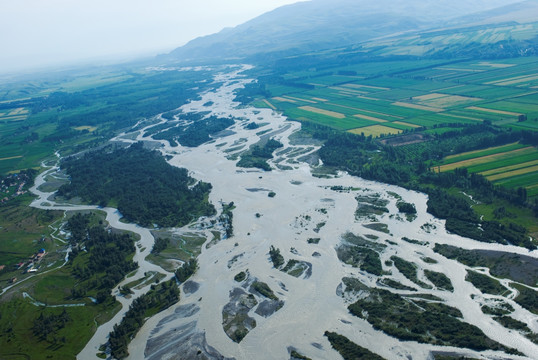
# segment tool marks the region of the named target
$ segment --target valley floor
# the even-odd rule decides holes
[[[211,142],[195,148],[173,147],[163,140],[159,149],[172,165],[187,168],[193,178],[213,184],[210,200],[216,206],[233,202],[233,236],[214,243],[206,242],[198,259],[199,269],[190,280],[181,285],[180,303],[149,319],[129,346],[130,359],[190,358],[202,354],[211,359],[288,359],[292,350],[314,359],[336,359],[340,357],[324,335],[325,331],[335,332],[387,359],[425,359],[437,351],[484,359],[507,358],[503,351],[479,351],[400,340],[372,327],[369,322],[350,313],[347,306],[368,295],[368,290],[354,291],[342,283],[344,278],[357,278],[365,289],[384,289],[403,296],[411,303],[425,296],[432,302],[441,302],[462,312],[462,320],[479,328],[489,338],[509,348],[516,348],[522,355],[509,358],[530,359],[538,353],[538,346],[518,331],[507,329],[480,310],[481,306],[504,302],[513,307],[512,317],[525,323],[534,333],[538,332],[538,316],[513,301],[518,293],[505,279],[500,282],[508,287],[505,295],[484,294],[465,279],[470,268],[433,251],[434,244],[446,244],[468,249],[496,250],[538,258],[538,252],[518,247],[481,243],[447,233],[443,223],[426,212],[427,196],[397,187],[363,180],[343,173],[327,176],[312,176],[313,168],[303,161],[319,148],[314,145],[295,144],[289,139],[301,126],[268,109],[241,108],[233,102],[234,90],[251,80],[242,78],[240,69],[229,69],[216,77],[217,89],[203,94],[201,99],[182,106],[183,112],[209,111],[220,117],[231,116],[235,121],[229,132]],[[350,233],[367,240],[366,244],[378,253],[382,264],[382,275],[377,276],[340,261],[337,250],[345,244],[345,236]],[[237,155],[252,145],[272,137],[284,145],[269,162],[274,171],[266,172],[255,169],[243,169],[236,166]],[[154,240],[153,235],[146,229],[120,222],[118,213],[113,209],[105,209],[111,226],[132,231],[141,235],[136,257],[140,267],[135,277],[123,282],[132,282],[148,271],[158,271],[168,277],[172,274],[146,260]],[[78,357],[82,359],[94,358],[115,323],[119,322],[131,300],[122,298],[123,310],[108,323],[100,327],[94,337]],[[404,276],[391,259],[394,255],[415,264],[419,283]],[[443,273],[449,278],[455,290],[449,291],[436,287],[425,275],[425,270]],[[387,210],[365,216],[355,215],[360,201],[377,201],[382,203]],[[417,216],[408,220],[395,205],[401,200],[416,205]],[[156,141],[144,136],[144,128],[140,133],[119,135],[116,141]],[[274,267],[269,254],[271,248],[278,249],[289,267]],[[62,209],[46,199],[48,194],[43,193],[33,206]],[[209,235],[202,220],[179,231],[197,231]],[[399,290],[383,284],[379,279],[390,280],[406,286]],[[247,129],[246,125],[252,121],[261,126],[254,130]],[[271,289],[265,292],[260,284],[265,284]],[[488,275],[488,269],[477,269]],[[33,191],[39,194],[38,183]],[[70,209],[86,208],[73,205]]]

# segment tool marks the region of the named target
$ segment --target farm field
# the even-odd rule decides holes
[[[399,133],[393,130],[414,131],[418,128],[432,129],[452,124],[477,124],[486,121],[499,126],[517,129],[538,130],[538,90],[535,83],[538,79],[538,56],[517,59],[458,61],[453,61],[448,64],[437,61],[415,61],[389,62],[394,71],[390,74],[382,64],[367,63],[360,67],[349,66],[320,71],[313,70],[287,74],[285,85],[269,84],[266,88],[271,95],[266,101],[292,119],[310,122],[356,133],[367,132],[359,129],[383,124],[382,132],[374,131],[371,136],[381,137]]]
[[[369,126],[350,130],[351,133],[359,134],[363,134],[366,136],[378,137],[382,134],[398,134],[402,132],[402,131],[397,129],[386,127],[382,125],[372,125],[374,126]]]
[[[486,123],[512,130],[538,131],[538,56],[498,60],[446,61],[420,60],[388,61],[385,67],[383,63],[365,63],[360,66],[346,66],[320,70],[303,70],[285,75],[285,85],[269,84],[266,88],[270,94],[260,105],[272,108],[295,120],[331,127],[336,130],[378,138],[390,137],[417,132],[433,136],[440,136],[449,131],[471,125]],[[456,168],[465,167],[469,172],[482,174],[495,184],[512,188],[523,187],[531,198],[538,196],[538,149],[517,142],[499,147],[483,149],[471,153],[455,154],[434,165],[439,172],[452,171]]]
[[[493,147],[486,149],[474,151],[447,157],[433,170],[443,172],[449,171],[459,168],[467,168],[468,172],[481,174],[494,184],[514,188],[522,187],[526,189],[528,198],[532,198],[538,196],[538,148],[515,143],[502,146]]]
[[[0,122],[12,122],[23,121],[27,119],[29,112],[29,110],[23,107],[17,107],[19,108],[5,109],[1,109],[0,112]]]

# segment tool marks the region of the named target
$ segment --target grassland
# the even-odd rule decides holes
[[[95,304],[87,297],[80,299],[72,299],[71,291],[77,282],[69,267],[57,268],[64,263],[65,253],[65,245],[51,236],[61,224],[64,212],[39,210],[28,207],[30,196],[24,195],[0,206],[0,263],[7,266],[0,274],[0,289],[9,286],[9,279],[17,278],[18,284],[0,297],[0,359],[35,359],[46,358],[73,359],[88,341],[99,325],[109,320],[119,309],[119,303],[110,300],[105,303]],[[57,316],[65,310],[69,316],[65,327],[51,328],[48,336],[38,335],[34,330],[35,321],[42,315],[46,317]],[[24,269],[17,270],[13,265],[20,261],[25,261],[41,248],[46,249],[46,254],[39,264],[39,270],[36,274],[24,273]],[[42,307],[38,303],[45,303],[56,307]],[[31,298],[22,295],[28,293]],[[95,217],[97,221],[103,217]]]
[[[11,268],[16,264],[27,259],[41,248],[45,248],[48,252],[52,252],[56,249],[56,245],[52,242],[50,234],[54,230],[47,225],[55,222],[62,217],[63,213],[58,211],[45,211],[27,207],[27,205],[32,198],[28,195],[23,195],[8,202],[0,207],[0,265],[6,265],[6,267]],[[21,277],[18,273],[15,275],[10,271],[4,271],[0,273],[0,286],[5,288],[10,277],[16,276]],[[42,242],[41,239],[47,239]]]
[[[82,307],[51,308],[43,309],[32,304],[27,300],[18,299],[7,303],[0,303],[0,311],[3,315],[0,321],[0,359],[43,359],[47,358],[62,359],[75,359],[76,355],[90,339],[98,326],[107,321],[119,310],[118,306],[111,308],[107,308],[107,304],[93,305]],[[32,329],[34,321],[42,314],[46,316],[61,314],[64,308],[70,317],[65,327],[57,330],[45,340],[35,335]]]

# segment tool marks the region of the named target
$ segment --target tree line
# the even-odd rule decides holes
[[[512,189],[494,185],[481,175],[468,173],[467,169],[457,169],[452,172],[437,173],[431,170],[431,162],[440,160],[445,156],[454,152],[470,151],[486,147],[503,145],[518,141],[522,143],[536,146],[538,142],[538,133],[526,131],[513,131],[496,128],[488,124],[472,125],[440,135],[423,143],[406,147],[393,147],[385,145],[368,136],[343,133],[322,126],[303,123],[304,128],[315,137],[326,141],[318,153],[325,165],[336,167],[363,178],[388,183],[423,192],[429,195],[428,212],[447,221],[447,230],[468,237],[481,241],[507,243],[523,246],[533,249],[535,245],[528,238],[526,230],[509,219],[486,221],[480,219],[463,196],[455,195],[447,190],[455,187],[474,196],[479,201],[490,204],[503,199],[516,206],[530,207],[538,215],[538,202],[529,202],[525,188]],[[408,151],[411,146],[415,151]]]
[[[146,318],[164,310],[168,308],[179,301],[180,291],[174,278],[168,281],[156,285],[152,285],[151,290],[147,293],[134,300],[129,309],[120,323],[115,325],[113,330],[109,336],[109,346],[111,350],[111,355],[117,359],[123,359],[129,355],[127,349],[129,344],[145,322]]]

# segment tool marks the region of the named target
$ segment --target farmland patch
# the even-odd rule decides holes
[[[327,105],[330,105],[335,106],[360,112],[376,115],[383,117],[387,117],[397,119],[404,119],[404,117],[400,116],[393,115],[371,110],[357,107],[343,105],[344,101],[340,101],[340,103],[331,103]],[[349,101],[345,103],[352,103]],[[361,104],[356,104],[359,105]]]
[[[338,75],[330,75],[328,76],[316,77],[316,78],[312,80],[309,84],[317,86],[330,86],[346,82],[356,81],[357,77]]]
[[[308,106],[301,106],[303,107],[299,107],[299,109],[307,111],[332,117],[339,119],[341,119],[346,118],[344,114],[326,110],[314,107]]]
[[[469,167],[471,166],[493,162],[501,160],[512,159],[516,159],[516,163],[518,157],[522,155],[529,154],[537,153],[535,147],[526,147],[521,149],[479,157],[474,158],[440,166],[440,171],[443,172],[453,170],[457,168]]]
[[[469,120],[473,121],[477,121],[481,122],[484,120],[482,119],[468,116],[456,115],[448,113],[440,113],[439,115],[453,118],[458,119]]]
[[[8,109],[0,111],[0,120],[8,121],[9,122],[13,122],[26,120],[29,114],[29,110],[23,107],[18,107],[20,108]]]
[[[394,122],[391,123],[393,124],[397,124],[412,128],[419,128],[422,126],[418,125],[405,122],[398,121],[394,121]]]
[[[486,84],[494,84],[500,86],[511,86],[522,83],[529,82],[536,80],[538,80],[538,75],[527,75],[523,76],[520,76],[509,79],[507,79],[504,81],[496,81],[488,83]]]
[[[344,130],[344,131],[352,129],[363,126],[366,126],[374,124],[374,122],[367,120],[355,118],[341,118],[341,119],[328,116],[318,113],[310,112],[303,110],[299,108],[292,108],[285,111],[285,115],[296,120],[301,121],[311,122],[331,127],[335,129]]]
[[[17,156],[14,156],[10,157],[0,158],[0,161],[2,161],[16,159],[24,157],[21,155]]]
[[[436,112],[440,112],[444,111],[444,109],[421,105],[408,103],[400,102],[395,102],[391,105],[397,106],[427,111]]]
[[[518,113],[500,110],[498,110],[486,108],[474,106],[470,106],[472,107],[468,107],[465,109],[473,110],[490,113],[499,114],[501,115],[518,116],[523,114]]]
[[[483,61],[479,63],[476,65],[481,66],[485,66],[495,68],[507,68],[515,66],[515,64],[511,64],[497,63],[487,62]]]
[[[290,99],[282,97],[273,97],[273,101],[274,100],[282,102],[287,102],[294,103],[294,105],[297,101]]]
[[[515,150],[525,147],[525,146],[516,142],[516,143],[482,149],[463,153],[449,156],[445,157],[444,162],[446,163],[458,161],[475,158],[481,156],[489,155],[504,152]]]
[[[78,131],[82,131],[87,130],[89,132],[94,132],[98,128],[94,126],[79,126],[74,128],[74,129]]]
[[[363,88],[377,90],[390,90],[390,88],[384,87],[373,86],[358,84],[347,84],[344,86],[355,88]]]
[[[287,99],[294,100],[296,101],[310,103],[315,104],[318,102],[310,100],[296,97],[286,96],[284,97]]]
[[[414,99],[419,101],[421,102],[439,98],[443,97],[448,96],[447,94],[435,93],[431,93],[429,94],[423,95],[414,97]]]
[[[358,114],[356,114],[352,116],[359,118],[383,123],[383,122],[387,122],[387,120],[377,118],[366,115]]]
[[[500,185],[511,188],[515,188],[522,187],[527,188],[531,186],[536,185],[536,179],[538,175],[538,172],[529,173],[520,175],[505,179],[502,179],[495,182],[496,185]],[[532,194],[530,191],[527,196],[531,196],[538,195],[535,190],[537,189],[534,187]]]
[[[520,169],[515,170],[488,176],[487,175],[487,179],[493,182],[497,180],[499,180],[527,174],[535,172],[538,172],[538,165],[534,165],[536,166],[525,167]]]
[[[363,134],[366,136],[378,137],[381,135],[391,135],[398,134],[402,132],[402,130],[396,129],[381,125],[371,125],[373,126],[369,126],[350,130],[348,131],[355,134]]]
[[[508,158],[476,165],[468,167],[468,171],[472,173],[480,173],[486,171],[492,170],[497,168],[510,166],[523,163],[530,162],[535,161],[533,160],[538,160],[538,151],[534,152],[531,152],[527,154],[516,157]]]
[[[456,95],[440,94],[436,93],[429,95],[434,95],[436,96],[431,98],[425,99],[421,99],[418,101],[427,106],[441,108],[451,107],[466,103],[480,101],[484,99],[471,97]],[[418,100],[418,97],[413,98]]]
[[[264,100],[265,104],[267,105],[274,110],[278,109],[277,108],[267,100]]]
[[[362,95],[369,94],[368,92],[356,90],[348,88],[341,86],[337,86],[339,87],[330,87],[331,90],[336,90],[348,93],[349,94],[358,95]]]
[[[537,165],[538,165],[538,160],[533,161],[525,162],[519,164],[508,166],[501,167],[490,170],[480,172],[481,175],[486,176],[490,176],[507,172],[519,169],[530,167]]]

